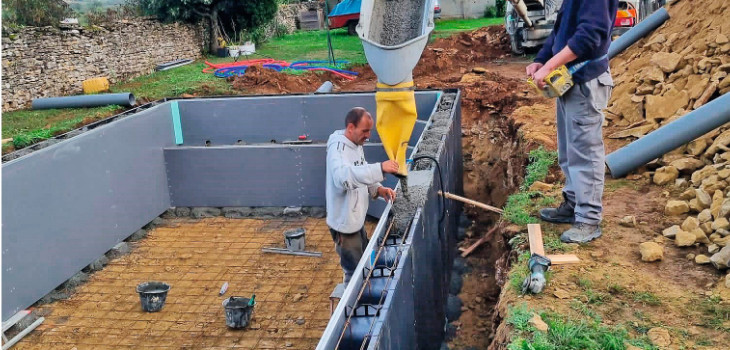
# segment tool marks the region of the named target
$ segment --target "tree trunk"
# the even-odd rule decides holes
[[[210,42],[209,44],[210,54],[217,55],[217,51],[219,47],[218,38],[221,37],[220,29],[218,25],[218,9],[213,8],[208,16],[210,29]]]

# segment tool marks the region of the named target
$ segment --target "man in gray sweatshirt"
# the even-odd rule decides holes
[[[336,131],[329,137],[327,145],[326,174],[326,198],[327,222],[345,275],[344,279],[345,283],[349,282],[368,242],[367,234],[363,228],[370,198],[382,197],[389,201],[395,200],[395,191],[381,185],[385,173],[397,174],[398,164],[391,160],[381,163],[368,164],[365,159],[362,145],[370,137],[374,122],[370,114],[364,108],[356,107],[347,113],[345,120],[345,129]]]

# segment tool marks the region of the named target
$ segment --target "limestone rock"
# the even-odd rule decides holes
[[[682,223],[681,228],[683,230],[689,232],[695,229],[699,228],[700,223],[698,219],[690,216],[685,219],[686,220]]]
[[[711,243],[713,244],[711,244],[707,246],[708,252],[710,254],[714,254],[718,252],[719,252],[720,248],[717,244]]]
[[[719,252],[714,254],[710,259],[711,263],[718,269],[722,270],[727,269],[730,265],[730,246],[726,246],[719,251]]]
[[[701,155],[705,150],[709,144],[708,139],[704,138],[700,138],[692,141],[687,145],[687,151],[690,155],[697,156]]]
[[[676,169],[681,172],[686,171],[690,172],[705,166],[704,162],[698,159],[687,157],[689,158],[684,158],[676,160],[669,164]]]
[[[664,72],[657,66],[646,66],[640,73],[640,79],[644,81],[649,81],[654,83],[661,82],[665,80]]]
[[[529,321],[530,325],[531,325],[537,330],[543,332],[547,332],[549,327],[548,326],[541,318],[538,314],[534,314],[532,318]]]
[[[705,150],[704,155],[707,157],[712,157],[716,153],[721,150],[721,148],[726,146],[730,144],[730,130],[726,130],[715,138],[711,145]],[[700,181],[711,174],[708,174],[698,181]],[[717,173],[716,169],[712,174]],[[713,170],[708,170],[706,171],[710,172]]]
[[[722,190],[727,187],[727,182],[720,180],[719,175],[711,175],[702,181],[701,187],[705,192],[709,193],[713,193],[717,190]]]
[[[696,196],[695,189],[691,188],[690,188],[686,190],[681,194],[679,195],[679,199],[683,200],[687,200],[694,199]]]
[[[625,216],[620,220],[619,224],[626,227],[636,227],[637,224],[635,216]]]
[[[717,175],[721,178],[726,179],[730,178],[730,169],[723,169],[719,171]]]
[[[711,239],[711,242],[716,244],[721,247],[725,247],[729,245],[730,245],[730,235],[728,236],[720,237],[722,236],[718,234],[714,240]]]
[[[715,231],[722,229],[726,230],[730,227],[730,223],[725,217],[721,217],[717,219],[712,223],[712,229]]]
[[[659,261],[663,259],[664,250],[662,246],[654,242],[644,242],[639,245],[640,252],[642,261],[648,262]]]
[[[700,223],[704,223],[712,221],[712,217],[711,212],[709,209],[703,209],[699,214],[697,218]]]
[[[646,110],[646,120],[655,121],[669,118],[676,113],[679,109],[687,107],[689,103],[689,94],[684,90],[672,89],[661,96],[651,95],[647,96],[645,108]]]
[[[675,167],[671,166],[668,166],[657,169],[653,178],[653,182],[658,185],[664,185],[672,182],[676,180],[680,172]]]
[[[713,233],[712,224],[711,220],[710,222],[706,222],[699,225],[701,226],[699,227],[705,234],[709,234]]]
[[[656,52],[651,58],[651,62],[660,68],[663,72],[667,73],[671,73],[676,71],[682,58],[682,56],[676,53],[660,52]]]
[[[685,201],[671,200],[666,203],[665,209],[665,214],[673,216],[680,215],[689,212],[689,204]]]
[[[535,181],[529,188],[530,191],[547,192],[551,190],[552,189],[552,185],[539,181]]]
[[[647,336],[648,336],[651,343],[656,346],[661,347],[665,347],[671,345],[671,338],[669,333],[667,329],[657,327],[651,329],[647,332]]]
[[[702,208],[702,209],[709,208],[711,208],[710,207],[712,203],[712,198],[708,193],[701,189],[696,189],[695,192],[695,198],[697,199],[698,203]]]
[[[678,233],[683,230],[677,225],[674,225],[666,229],[664,229],[662,233],[664,237],[671,238],[675,238]]]
[[[713,216],[716,220],[719,216],[719,213],[721,208],[724,201],[724,195],[722,191],[720,190],[716,190],[713,195],[711,204],[710,209]]]
[[[696,242],[696,238],[695,234],[688,232],[684,231],[680,231],[676,234],[675,241],[676,245],[680,247],[684,247],[691,246]]]
[[[695,236],[695,241],[696,243],[700,243],[709,244],[710,242],[704,230],[700,228],[698,228],[693,230],[689,232]]]
[[[695,100],[701,96],[710,82],[710,79],[701,75],[692,75],[688,78],[689,94],[690,98]]]
[[[728,217],[729,214],[730,216],[730,198],[726,198],[722,203],[720,208],[719,215],[721,217]]]
[[[703,180],[712,175],[718,174],[717,173],[717,169],[711,165],[708,165],[699,170],[694,172],[691,177],[691,182],[692,180],[693,185],[698,186],[702,183]],[[707,151],[705,154],[707,155]]]
[[[707,256],[703,254],[700,254],[695,256],[695,263],[700,264],[706,264],[710,263],[710,258]]]
[[[677,179],[676,179],[674,184],[675,188],[680,189],[678,190],[686,189],[689,185],[689,183],[687,179],[683,178],[679,178]]]
[[[557,288],[556,288],[553,294],[556,297],[560,299],[566,299],[570,298],[570,293],[564,290]]]

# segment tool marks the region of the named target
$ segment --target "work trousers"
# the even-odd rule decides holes
[[[334,241],[336,251],[340,257],[340,264],[344,272],[344,282],[348,283],[352,277],[358,263],[362,256],[369,241],[364,226],[360,230],[354,233],[342,233],[330,228],[330,232]]]
[[[563,189],[563,195],[568,204],[574,208],[575,214],[575,221],[598,226],[602,218],[602,197],[604,185],[605,163],[605,153],[602,135],[602,126],[604,118],[602,110],[606,108],[614,84],[608,71],[592,80],[582,83],[577,83],[565,94],[557,99],[558,160],[565,177],[565,185]]]

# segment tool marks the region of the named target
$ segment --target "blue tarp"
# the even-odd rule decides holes
[[[335,16],[352,14],[360,12],[361,4],[361,0],[344,0],[336,5],[333,9],[328,16],[330,17]]]

